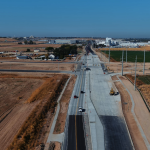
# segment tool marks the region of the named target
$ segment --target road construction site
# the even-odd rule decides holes
[[[149,133],[150,116],[149,112],[141,96],[137,90],[135,91],[133,86],[129,80],[125,76],[121,76],[121,72],[119,70],[116,72],[111,71],[111,65],[116,66],[115,62],[109,64],[110,71],[106,66],[106,62],[103,61],[105,56],[99,57],[93,49],[91,49],[91,45],[89,44],[85,47],[86,53],[81,58],[76,67],[76,71],[72,72],[72,64],[69,64],[69,70],[63,69],[58,72],[70,74],[70,76],[65,85],[57,101],[58,105],[56,111],[53,115],[50,123],[46,125],[49,129],[45,135],[44,140],[40,138],[39,142],[48,140],[44,150],[47,150],[51,147],[56,144],[62,150],[130,150],[134,149],[139,150],[143,150],[150,149],[150,131]],[[67,93],[68,88],[71,88],[67,97],[63,97],[63,93]],[[71,74],[75,74],[76,76],[71,80]],[[67,102],[63,100],[67,98]],[[61,119],[61,115],[63,117],[64,114],[64,118]],[[51,71],[54,73],[55,69]],[[56,68],[56,74],[58,71]],[[61,113],[65,111],[65,114]],[[49,71],[45,69],[44,71]],[[60,128],[61,122],[62,124]],[[41,148],[40,146],[37,148]],[[70,80],[73,82],[68,81]]]
[[[64,133],[64,140],[62,143],[62,150],[69,149],[78,150],[83,149],[104,150],[104,149],[108,150],[113,149],[111,150],[140,149],[150,149],[149,141],[149,127],[150,115],[148,110],[143,100],[138,91],[134,91],[134,87],[126,78],[121,76],[121,72],[115,73],[107,70],[105,63],[103,63],[95,53],[88,53],[88,55],[81,58],[85,60],[81,67],[81,71],[77,73],[78,77],[72,95],[69,106],[68,115],[68,120],[66,120],[66,125]],[[78,111],[80,106],[83,108],[82,114]],[[84,95],[79,93],[84,89]],[[77,95],[78,99],[74,99],[74,95]],[[79,116],[81,119],[80,124],[78,120]],[[82,71],[82,77],[80,76]],[[110,94],[111,90],[113,94]],[[82,139],[84,134],[84,140]],[[85,68],[89,68],[88,70]]]

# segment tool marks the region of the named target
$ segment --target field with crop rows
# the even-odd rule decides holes
[[[127,51],[127,61],[130,62],[135,62],[136,54],[137,56],[137,62],[143,62],[144,58],[144,52],[142,51]],[[122,51],[110,51],[110,57],[111,57],[115,60],[117,61],[121,61],[122,59]],[[150,51],[146,51],[145,54],[145,62],[150,62]],[[126,61],[126,51],[124,51],[124,61]],[[109,51],[102,51],[102,52],[107,54],[108,57]]]

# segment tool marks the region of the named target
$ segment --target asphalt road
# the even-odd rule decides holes
[[[75,74],[75,72],[69,71],[57,71],[43,70],[14,70],[8,69],[10,70],[6,69],[0,69],[0,72],[37,72],[35,73],[39,72],[43,73],[41,72],[46,73],[64,73],[71,74]]]
[[[66,120],[66,124],[65,133],[64,141],[62,147],[63,150],[84,150],[86,149],[85,144],[85,140],[83,126],[83,122],[82,113],[78,111],[78,108],[79,106],[83,108],[84,95],[86,94],[80,94],[82,93],[80,92],[85,90],[85,77],[86,71],[83,69],[85,68],[84,65],[81,64],[80,67],[80,71],[77,77],[76,83],[74,89],[70,102],[68,110],[68,116]],[[86,64],[86,57],[85,55],[81,58],[81,62],[83,62],[83,64]],[[78,96],[78,98],[74,98],[74,95]]]

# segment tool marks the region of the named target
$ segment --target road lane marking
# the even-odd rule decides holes
[[[83,76],[84,70],[83,68],[82,78],[81,79],[81,83],[80,87],[78,100],[76,109],[75,120],[75,129],[76,143],[76,150],[77,150],[77,131],[76,120],[77,110],[80,96],[81,91],[80,93],[82,84]]]

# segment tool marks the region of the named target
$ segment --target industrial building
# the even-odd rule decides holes
[[[142,42],[135,43],[127,41],[122,41],[122,39],[113,40],[112,38],[106,38],[106,40],[98,40],[94,41],[96,42],[96,45],[98,45],[102,44],[107,46],[108,47],[135,47],[144,46],[150,44],[150,40],[148,43],[144,42],[146,43]]]
[[[57,39],[56,41],[55,39],[55,44],[76,44],[76,40],[71,40],[61,39]]]
[[[35,49],[34,52],[40,52],[40,50],[39,49]]]
[[[16,56],[17,59],[33,59],[29,56]]]

